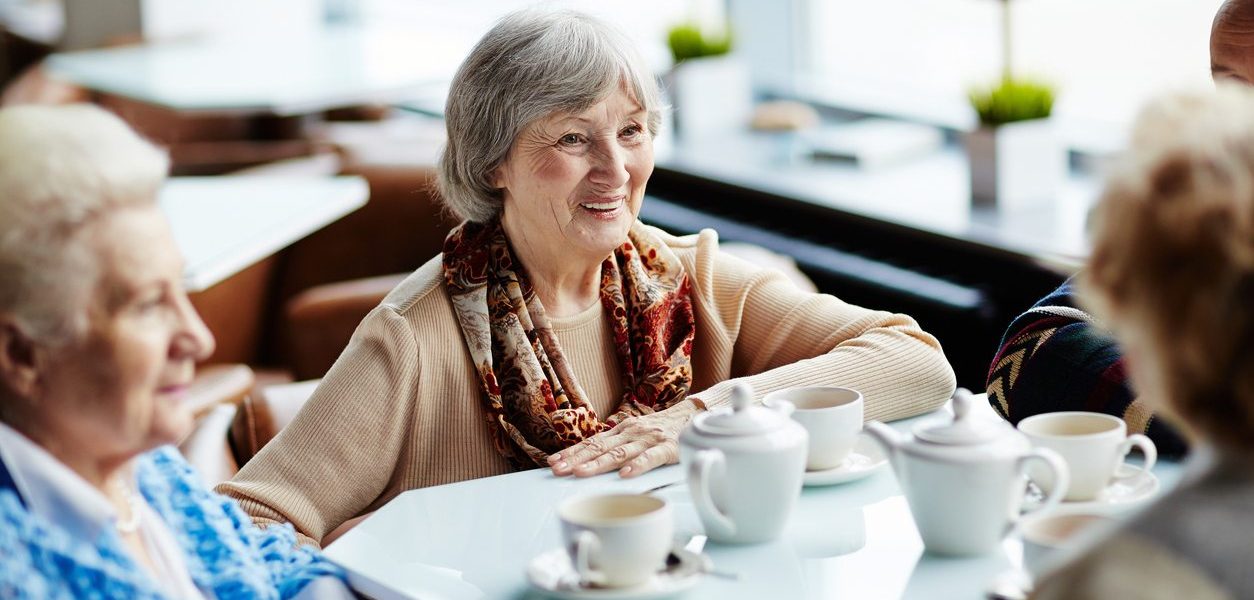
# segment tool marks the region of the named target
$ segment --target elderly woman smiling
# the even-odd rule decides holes
[[[317,590],[348,595],[332,567],[308,548],[298,548],[290,528],[256,529],[234,503],[203,488],[171,444],[187,435],[193,420],[181,402],[197,360],[211,354],[214,342],[182,290],[182,261],[155,198],[168,166],[166,157],[102,109],[82,106],[0,109],[0,520],[0,598],[198,598],[280,598]]]
[[[954,377],[937,343],[908,317],[852,307],[831,296],[801,292],[782,276],[720,253],[714,231],[680,239],[636,221],[653,165],[653,140],[663,116],[656,81],[621,34],[595,19],[572,12],[521,12],[504,18],[478,43],[453,79],[446,108],[448,143],[440,162],[440,189],[449,209],[465,221],[447,237],[443,254],[417,270],[363,321],[353,340],[295,421],[223,488],[261,521],[288,521],[315,540],[354,516],[375,509],[404,490],[538,467],[581,477],[616,470],[626,478],[678,460],[677,435],[695,412],[724,404],[735,381],[747,381],[760,394],[797,385],[840,384],[863,390],[870,418],[899,418],[932,409],[944,401],[954,388]]]

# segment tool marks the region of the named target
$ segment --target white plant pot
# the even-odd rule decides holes
[[[750,121],[753,103],[749,69],[746,64],[734,56],[717,56],[684,60],[673,68],[667,77],[668,91],[671,99],[677,136],[681,138],[700,136],[712,132],[723,132],[744,128]]]
[[[983,126],[967,134],[965,142],[970,168],[971,195],[974,205],[1010,209],[1031,207],[1052,202],[1067,171],[1067,154],[1057,138],[1053,119],[1037,119],[1006,124],[994,127]]]

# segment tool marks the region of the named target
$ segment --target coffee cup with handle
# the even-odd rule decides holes
[[[842,387],[799,387],[774,392],[764,397],[764,404],[773,408],[783,402],[793,404],[792,418],[806,429],[809,435],[807,450],[806,471],[828,470],[839,467],[851,451],[862,429],[863,419],[863,395],[858,391]]]
[[[1064,497],[1065,501],[1092,501],[1110,484],[1120,478],[1120,468],[1131,449],[1139,448],[1145,457],[1143,470],[1149,471],[1154,466],[1157,456],[1156,447],[1149,438],[1141,434],[1128,435],[1123,419],[1102,413],[1077,411],[1067,411],[1036,415],[1021,420],[1017,428],[1028,437],[1034,447],[1050,449],[1062,456],[1069,469],[1070,482]],[[1044,473],[1033,473],[1033,478],[1047,493],[1052,487],[1053,480]]]
[[[645,583],[664,567],[667,556],[673,546],[673,518],[671,508],[664,499],[652,495],[632,494],[600,494],[572,498],[562,503],[558,509],[564,543],[574,567],[583,585],[612,588],[629,587]]]

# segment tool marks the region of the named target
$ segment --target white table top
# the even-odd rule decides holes
[[[159,202],[170,221],[175,239],[186,262],[185,287],[192,292],[204,290],[298,240],[363,206],[370,192],[364,179],[353,176],[325,178],[257,176],[222,176],[218,177],[179,177],[170,179],[160,193]]]
[[[553,477],[548,470],[536,470],[405,492],[326,549],[326,556],[349,570],[351,585],[375,598],[465,599],[543,597],[529,588],[524,569],[533,556],[561,545],[555,507],[569,496],[614,491],[639,491],[683,478],[681,470],[673,465],[627,481],[613,474],[582,480]],[[1022,561],[1021,543],[1013,536],[1004,541],[1001,551],[980,558],[942,558],[923,553],[923,545],[892,471],[887,467],[865,479],[843,485],[805,489],[783,538],[767,544],[742,546],[707,544],[705,550],[718,570],[736,573],[741,577],[735,582],[708,576],[684,597],[693,599],[832,598],[982,598],[990,581]],[[702,532],[685,484],[657,492],[675,507],[677,536]],[[1167,488],[1175,484],[1182,468],[1177,464],[1162,463],[1154,471]],[[902,430],[934,414],[893,424]]]
[[[186,113],[299,115],[354,104],[397,101],[429,85],[448,81],[468,49],[464,37],[429,30],[417,35],[412,31],[346,26],[336,26],[312,31],[290,32],[279,28],[265,37],[241,36],[173,41],[121,48],[53,54],[47,64],[52,75],[89,88]]]

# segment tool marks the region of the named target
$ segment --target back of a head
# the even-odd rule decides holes
[[[1216,11],[1212,24],[1212,35],[1225,28],[1231,28],[1236,32],[1244,32],[1249,33],[1251,27],[1254,23],[1254,0],[1225,0]]]
[[[1216,82],[1226,81],[1249,85],[1254,84],[1254,0],[1227,0],[1218,10],[1213,20],[1210,35],[1209,47],[1212,76]]]
[[[139,136],[115,115],[93,105],[77,104],[56,106],[36,105],[17,106],[0,110],[0,189],[5,193],[0,205],[0,215],[19,219],[36,211],[57,213],[58,220],[77,222],[90,218],[91,214],[115,204],[131,203],[143,198],[151,199],[165,175],[169,163],[164,154]]]
[[[53,333],[64,316],[53,310],[53,298],[65,294],[84,277],[66,277],[68,268],[85,268],[88,258],[75,255],[75,235],[97,217],[124,207],[153,205],[168,168],[167,155],[140,137],[119,118],[93,105],[29,105],[0,109],[0,282],[0,311],[16,315],[36,333]]]
[[[1137,120],[1128,152],[1113,170],[1094,216],[1093,251],[1083,283],[1086,299],[1115,330],[1128,351],[1138,392],[1181,420],[1184,426],[1220,445],[1254,452],[1254,89],[1221,85],[1215,93],[1180,94],[1148,104]]]

